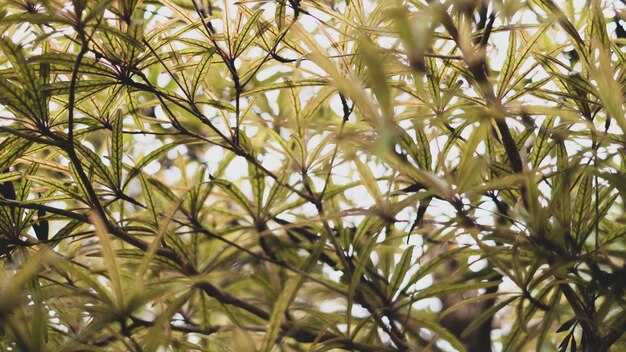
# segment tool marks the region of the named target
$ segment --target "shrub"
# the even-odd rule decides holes
[[[0,115],[0,254],[2,262],[0,293],[0,347],[14,351],[154,351],[158,350],[245,351],[416,351],[420,350],[503,351],[603,351],[624,348],[626,267],[625,259],[626,121],[624,110],[626,13],[623,2],[530,0],[486,1],[346,1],[284,0],[271,1],[3,0],[0,21]]]

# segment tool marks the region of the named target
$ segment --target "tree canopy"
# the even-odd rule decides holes
[[[11,351],[615,351],[626,349],[626,216],[626,119],[623,106],[626,89],[626,1],[557,0],[240,0],[0,0],[0,209],[0,350]]]

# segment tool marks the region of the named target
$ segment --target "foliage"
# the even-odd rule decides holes
[[[626,198],[626,122],[623,97],[626,91],[625,10],[624,2],[531,0],[381,1],[354,0],[196,1],[168,0],[1,0],[0,36],[0,223],[0,349],[23,351],[148,351],[167,350],[236,351],[416,351],[429,350],[490,351],[493,346],[505,351],[603,351],[624,348],[626,268],[624,202]]]

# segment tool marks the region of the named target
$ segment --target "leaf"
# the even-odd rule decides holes
[[[417,322],[418,326],[423,327],[430,330],[438,336],[444,340],[451,344],[455,351],[462,352],[467,352],[467,350],[463,343],[453,334],[443,327],[440,324],[429,319],[421,318],[418,316],[412,316],[411,318]]]
[[[7,172],[0,174],[0,183],[8,182],[16,180],[22,178],[22,174],[20,172],[14,171],[10,171],[12,172]]]
[[[114,189],[116,184],[114,176],[111,173],[109,169],[103,162],[100,156],[90,149],[86,147],[81,144],[76,144],[75,148],[79,153],[79,157],[82,157],[82,161],[87,161],[86,166],[94,171],[95,173],[109,188]]]
[[[358,227],[354,236],[354,243],[358,243],[364,239],[369,245],[369,241],[372,237],[376,237],[384,226],[386,222],[385,220],[378,216],[374,215],[375,216],[368,216]]]
[[[414,122],[414,128],[416,135],[416,139],[419,147],[416,162],[418,162],[418,165],[428,171],[432,170],[431,166],[432,164],[432,157],[430,147],[430,143],[426,134],[424,130],[424,127]]]
[[[25,55],[21,46],[15,44],[9,39],[3,36],[4,37],[0,37],[0,48],[11,63],[19,80],[23,87],[23,91],[27,94],[31,96],[31,101],[35,106],[40,107],[41,102],[39,81],[35,74],[33,67],[28,65]],[[40,118],[42,116],[36,116]]]
[[[223,101],[208,99],[206,99],[200,98],[196,100],[196,104],[200,105],[204,104],[217,108],[221,110],[225,110],[229,112],[235,112],[236,108],[231,104]]]
[[[249,201],[246,197],[235,185],[230,182],[226,180],[220,179],[215,179],[210,182],[215,184],[221,188],[228,196],[237,203],[250,215],[254,217],[254,212],[251,206]]]
[[[520,50],[517,50],[517,31],[515,30],[510,31],[509,41],[509,45],[505,62],[499,76],[500,78],[496,95],[499,99],[503,99],[510,91],[514,86],[509,83],[515,78],[515,74],[522,66],[527,59],[529,55],[535,47],[538,41],[543,38],[547,30],[552,27],[553,21],[546,21],[523,46]]]
[[[173,202],[177,202],[178,198],[175,193],[171,190],[169,186],[164,183],[153,177],[149,177],[147,180],[148,183],[152,185],[154,189],[158,192],[165,198]]]
[[[462,152],[460,165],[457,174],[459,179],[458,181],[458,187],[460,192],[464,192],[481,182],[481,171],[486,167],[486,163],[479,157],[475,157],[476,149],[478,146],[487,136],[488,131],[490,127],[488,123],[481,123],[481,125],[475,129],[469,138]]]
[[[626,120],[623,107],[624,100],[621,94],[614,94],[622,89],[621,83],[614,79],[616,69],[612,65],[609,49],[599,48],[598,67],[593,66],[590,70],[590,78],[594,79],[597,83],[597,94],[603,104],[603,108],[607,111],[609,118],[613,118],[621,129],[622,133],[626,133]]]
[[[297,81],[287,81],[280,83],[268,84],[264,84],[258,87],[249,90],[245,90],[241,95],[242,98],[251,96],[273,90],[311,86],[324,86],[329,84],[329,81],[325,79],[304,79]]]
[[[122,190],[125,190],[131,180],[138,175],[145,166],[156,160],[166,154],[170,150],[175,147],[181,144],[194,142],[190,140],[177,140],[170,143],[164,145],[158,148],[151,152],[147,155],[140,159],[130,170],[122,188]]]
[[[215,54],[215,50],[213,49],[208,51],[204,54],[195,68],[192,81],[191,92],[192,95],[195,95],[210,69],[213,59],[213,55]]]
[[[122,163],[123,155],[123,117],[121,111],[118,110],[115,117],[113,121],[113,129],[112,134],[111,149],[110,153],[111,157],[111,164],[113,168],[114,178],[116,188],[120,189],[122,182],[122,173],[123,167]]]
[[[613,206],[619,195],[617,194],[610,194],[614,191],[610,188],[606,188],[599,192],[598,199],[598,204],[597,211],[594,209],[593,216],[594,217],[588,216],[586,222],[581,229],[579,234],[580,238],[585,238],[589,236],[595,228],[596,222],[602,222],[602,220],[606,218],[608,212]],[[595,200],[594,202],[594,208],[595,208]]]
[[[532,2],[537,4],[549,14],[550,14],[554,17],[569,36],[578,54],[582,58],[584,62],[589,62],[585,48],[585,43],[576,29],[576,28],[570,21],[560,8],[551,0],[533,0]]]
[[[261,351],[271,351],[275,341],[282,328],[282,322],[287,312],[289,306],[296,298],[297,293],[304,283],[306,276],[299,273],[297,275],[289,279],[279,298],[277,303],[274,307],[269,321],[268,322],[268,330],[264,338]],[[314,268],[323,252],[325,243],[326,236],[322,235],[322,238],[311,253],[302,267],[302,272],[309,273]]]
[[[139,175],[139,179],[141,183],[141,187],[143,192],[143,196],[146,202],[147,209],[148,209],[151,215],[153,228],[157,229],[159,226],[159,220],[158,222],[159,215],[159,211],[157,203],[156,198],[149,183],[146,175],[145,177],[142,171]]]
[[[45,307],[40,285],[38,280],[34,278],[30,283],[29,291],[32,297],[34,309],[33,310],[33,318],[31,322],[31,336],[33,337],[34,349],[37,350],[42,350],[45,343],[48,339],[47,323],[48,319],[48,313]]]
[[[532,151],[529,157],[529,160],[533,167],[534,168],[538,168],[541,163],[549,153],[555,144],[550,142],[550,134],[551,128],[557,116],[551,115],[546,118],[539,131],[533,145]]]
[[[8,314],[16,308],[20,306],[19,302],[22,300],[23,288],[36,277],[39,273],[45,269],[45,265],[56,264],[57,258],[48,251],[44,250],[28,258],[23,264],[20,269],[10,273],[3,273],[0,289],[0,311],[3,315]]]
[[[400,128],[397,129],[399,136],[399,144],[411,157],[417,164],[421,168],[426,170],[430,169],[431,160],[429,160],[430,156],[430,150],[429,145],[425,151],[422,138],[426,137],[419,128],[415,128],[416,134],[418,138],[419,147],[415,144],[413,140],[407,132]]]
[[[93,80],[80,80],[76,81],[75,85],[77,93],[81,94],[94,94],[118,83],[114,81],[109,79],[103,79],[97,80]],[[65,95],[70,93],[71,82],[67,81],[61,81],[59,82],[55,82],[47,85],[42,88],[45,93],[53,96],[56,95]]]
[[[556,147],[557,161],[557,171],[559,174],[555,175],[552,189],[554,202],[554,206],[556,207],[555,213],[556,217],[560,224],[566,228],[566,231],[569,231],[571,218],[571,208],[570,185],[570,175],[568,171],[569,167],[569,162],[566,148],[563,143],[557,143]]]
[[[158,230],[148,248],[145,252],[142,259],[138,269],[136,277],[143,279],[146,273],[151,262],[155,255],[158,248],[162,246],[163,240],[166,234],[168,226],[172,223],[174,217],[178,211],[181,204],[180,199],[175,206],[170,207],[164,218],[162,222],[158,224]]]
[[[251,185],[254,199],[254,203],[256,206],[256,212],[257,216],[261,215],[263,207],[263,201],[265,186],[265,173],[255,165],[248,161],[248,173],[250,180]]]
[[[33,163],[29,165],[27,170],[23,173],[23,178],[21,179],[17,188],[17,195],[16,200],[26,202],[30,193],[31,189],[31,184],[32,184],[31,180],[24,176],[27,176],[35,174],[39,167],[39,164]],[[17,223],[20,224],[23,217],[20,210],[18,208],[14,209],[15,213],[14,218],[18,220]]]
[[[63,239],[71,234],[81,226],[83,225],[83,222],[79,220],[71,220],[55,233],[52,238],[58,240]]]
[[[381,193],[375,177],[372,173],[368,166],[363,163],[357,155],[355,155],[352,160],[355,164],[360,175],[360,179],[370,195],[373,197],[376,202],[376,204],[380,204],[382,201],[382,195]]]
[[[163,342],[161,338],[165,332],[170,330],[170,322],[172,318],[181,307],[188,302],[194,293],[193,289],[183,293],[174,299],[168,302],[164,310],[159,315],[150,329],[145,340],[146,342],[143,351],[149,352],[158,351]]]
[[[86,15],[84,19],[83,18],[84,23],[88,23],[95,18],[102,15],[107,8],[113,1],[114,0],[99,0],[92,8],[91,6],[87,15]]]
[[[55,13],[16,13],[1,18],[4,23],[8,24],[13,23],[17,23],[21,24],[26,22],[33,24],[50,25],[55,23],[63,25],[73,25],[73,21],[65,16],[62,16]]]
[[[573,218],[572,217],[573,229],[573,236],[576,240],[579,248],[581,248],[586,238],[582,232],[583,227],[590,217],[595,211],[592,211],[593,204],[592,201],[592,193],[593,187],[592,185],[593,179],[591,174],[585,173],[578,185],[578,190],[574,205]]]
[[[368,265],[371,261],[370,256],[376,246],[376,243],[379,236],[380,229],[377,229],[379,223],[369,223],[367,227],[371,232],[367,231],[368,237],[362,240],[366,243],[362,247],[357,250],[359,254],[356,261],[356,265],[352,273],[347,295],[347,310],[348,312],[352,311],[353,301],[357,288],[358,288],[364,273]],[[350,324],[350,320],[348,320],[348,327]],[[355,242],[357,241],[355,237]]]
[[[286,7],[287,7],[285,2],[278,2],[276,5],[275,16],[275,20],[276,26],[278,30],[282,30],[286,24]]]
[[[377,51],[375,46],[364,36],[360,36],[357,42],[362,52],[360,56],[364,62],[366,67],[366,73],[369,79],[372,90],[377,100],[383,115],[387,121],[391,121],[393,113],[391,103],[391,96],[384,69],[384,59]]]
[[[483,310],[463,331],[460,338],[467,338],[470,334],[474,332],[478,329],[487,321],[491,319],[498,312],[507,306],[511,303],[520,297],[510,297],[503,301],[498,303],[491,306],[487,309]]]
[[[131,90],[125,88],[124,95],[125,101],[126,103],[127,113],[131,115],[135,124],[138,129],[143,129],[144,127],[143,123],[140,117],[139,110],[136,100]]]
[[[9,168],[14,162],[24,154],[33,143],[29,141],[24,140],[17,137],[9,137],[4,140],[2,144],[0,144],[0,153],[5,152],[0,158],[0,170],[5,170]]]
[[[242,54],[247,46],[247,42],[251,42],[250,41],[255,38],[249,38],[249,35],[253,27],[257,24],[260,17],[264,11],[263,9],[259,9],[247,20],[244,26],[237,35],[235,40],[233,54],[233,58],[235,58]],[[259,33],[256,34],[259,35]]]
[[[605,16],[600,2],[592,1],[590,5],[591,8],[590,15],[587,16],[589,24],[586,28],[587,32],[586,37],[591,39],[596,44],[600,46],[602,50],[610,50],[610,39],[607,32],[607,24],[605,20]]]
[[[67,184],[56,180],[52,178],[48,177],[33,175],[28,175],[27,178],[33,181],[40,183],[44,185],[48,185],[68,195],[73,199],[80,201],[86,204],[89,204],[88,198],[86,194],[86,190],[80,187],[80,182],[77,182],[77,187],[71,186],[68,182]],[[70,170],[73,176],[74,174],[73,166],[70,163]]]
[[[85,200],[85,204],[93,205],[93,201],[90,196],[90,194],[87,187],[82,180],[75,166],[72,162],[69,166],[71,176],[76,186],[80,192],[80,196],[76,198]],[[44,181],[47,183],[52,183],[49,181]],[[71,192],[67,194],[72,194]]]
[[[557,329],[556,333],[565,332],[565,331],[569,331],[572,326],[574,326],[575,323],[577,323],[577,321],[576,317],[570,319],[564,323]]]
[[[27,97],[23,91],[6,79],[0,76],[0,103],[7,105],[14,111],[23,117],[32,120],[34,120],[37,116],[36,112],[32,108],[31,100]]]
[[[450,283],[430,286],[420,291],[412,297],[416,301],[426,298],[439,296],[445,294],[453,293],[466,292],[471,290],[484,289],[491,287],[497,286],[501,283],[497,282],[486,281],[488,282],[482,282],[472,283],[474,282]]]
[[[33,56],[28,59],[29,64],[49,64],[52,72],[64,72],[71,73],[77,58],[76,55],[58,52],[49,52]],[[106,65],[89,57],[84,57],[81,61],[78,73],[100,76],[104,78],[114,79],[118,76],[115,70],[112,69]],[[44,88],[46,85],[42,85]]]
[[[294,154],[294,160],[300,168],[307,164],[307,149],[305,143],[300,136],[295,134],[290,135],[290,143],[288,148],[292,151],[297,153]]]
[[[274,345],[275,341],[281,330],[282,322],[290,304],[291,304],[296,297],[297,292],[301,287],[303,282],[303,278],[301,275],[297,275],[289,280],[285,286],[272,311],[272,314],[267,324],[268,327],[261,346],[260,351],[265,352],[270,352]]]
[[[406,274],[411,266],[411,261],[413,256],[414,246],[408,246],[403,253],[398,263],[397,263],[389,284],[390,294],[396,293],[400,290],[402,282],[404,281]]]
[[[500,73],[500,78],[496,95],[500,99],[502,99],[504,94],[505,89],[512,78],[515,72],[515,67],[514,67],[517,54],[517,30],[510,30],[508,38],[508,47],[504,63],[502,69]]]

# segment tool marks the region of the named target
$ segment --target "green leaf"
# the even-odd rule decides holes
[[[457,255],[466,249],[462,247],[458,247],[448,251],[438,256],[421,265],[419,269],[415,272],[407,283],[407,287],[412,285],[426,276],[443,264],[447,262],[452,258]]]
[[[107,166],[103,162],[100,156],[90,149],[86,147],[81,144],[76,144],[75,148],[79,153],[79,157],[81,157],[84,163],[86,160],[86,165],[89,169],[94,171],[97,176],[111,189],[115,189],[116,181],[115,183],[115,178]]]
[[[613,190],[609,188],[604,188],[599,192],[598,197],[598,206],[596,212],[595,205],[595,200],[593,204],[594,207],[593,216],[588,216],[587,221],[580,230],[581,231],[577,234],[581,239],[588,237],[592,232],[596,226],[596,222],[600,223],[604,219],[606,219],[607,214],[613,206],[619,195],[613,192]],[[601,236],[601,234],[597,234],[597,236]]]
[[[38,280],[35,279],[30,282],[29,288],[33,301],[33,319],[31,322],[31,335],[33,338],[34,350],[42,350],[45,343],[48,339],[48,328],[47,330],[48,313],[45,307],[40,285]]]
[[[237,34],[234,45],[233,56],[235,58],[242,54],[248,45],[249,42],[255,38],[248,37],[253,28],[257,24],[260,17],[264,11],[263,9],[259,9],[247,20],[244,26],[238,34]],[[259,35],[260,33],[255,34]]]
[[[591,174],[585,173],[582,177],[578,185],[578,190],[574,205],[573,218],[572,217],[573,231],[573,236],[576,240],[579,248],[581,248],[586,238],[582,232],[582,230],[586,223],[594,213],[592,200],[593,186],[593,178]]]
[[[557,170],[558,174],[554,176],[554,181],[552,189],[554,206],[556,207],[555,214],[557,219],[564,228],[569,232],[571,217],[571,208],[570,185],[569,159],[566,148],[563,143],[557,143],[556,147],[557,161]]]
[[[275,341],[281,330],[281,325],[289,306],[295,300],[298,290],[301,288],[304,281],[302,275],[297,275],[291,278],[287,283],[273,308],[272,313],[267,325],[268,327],[261,346],[260,351],[265,352],[270,352],[275,345]]]
[[[111,157],[111,164],[113,169],[114,177],[114,183],[117,188],[120,188],[122,181],[122,173],[123,167],[122,163],[123,155],[123,117],[122,112],[118,110],[113,121],[113,129],[112,134],[111,149],[110,153]]]
[[[471,282],[453,283],[449,283],[430,286],[420,291],[412,297],[416,301],[426,298],[439,296],[445,294],[466,292],[471,290],[484,289],[496,286],[500,284],[500,282],[494,282],[488,281],[486,282],[476,282],[478,283]]]
[[[33,66],[29,66],[21,46],[15,44],[9,39],[5,37],[0,37],[0,48],[11,63],[23,88],[23,91],[31,96],[31,100],[36,106],[40,106],[41,102],[39,81],[35,74]]]
[[[23,117],[31,120],[35,120],[37,116],[36,110],[31,109],[34,107],[31,101],[21,89],[3,77],[0,77],[0,103],[8,106],[9,108]]]
[[[217,185],[221,189],[237,203],[250,215],[254,217],[254,211],[251,206],[250,202],[244,194],[232,183],[226,180],[220,179],[215,179],[211,181],[211,182]]]
[[[569,36],[576,50],[580,56],[585,62],[589,62],[585,48],[585,43],[575,27],[563,12],[560,7],[555,4],[552,0],[534,0],[531,2],[537,4],[549,14],[554,17]]]
[[[70,73],[73,69],[77,58],[76,55],[66,53],[54,52],[49,52],[34,56],[33,56],[28,59],[29,64],[49,64],[52,72],[63,72]],[[81,61],[78,73],[94,75],[113,79],[119,76],[116,71],[104,64],[88,57],[84,57]],[[46,84],[41,86],[46,87]]]
[[[520,297],[510,297],[501,302],[497,303],[482,311],[479,316],[472,320],[472,321],[463,331],[461,337],[466,338],[472,333],[481,327],[486,321],[490,319],[498,312]]]
[[[90,194],[87,187],[82,180],[74,164],[70,163],[69,167],[71,176],[79,191],[81,196],[77,197],[77,199],[81,199],[85,200],[85,203],[92,205],[93,201],[90,196]],[[51,183],[50,181],[46,181],[46,183]],[[67,194],[72,194],[71,192]]]
[[[55,13],[16,13],[2,18],[3,23],[9,24],[12,23],[17,23],[21,24],[26,22],[26,23],[46,25],[50,25],[54,23],[64,25],[72,25],[73,23],[71,19],[65,16],[59,15]]]
[[[88,23],[95,18],[101,16],[107,8],[114,1],[112,0],[100,0],[92,7],[90,7],[89,12],[85,17],[84,20],[83,18],[84,23]]]
[[[159,224],[159,214],[160,210],[158,206],[156,198],[153,192],[153,188],[151,186],[148,182],[147,176],[144,176],[143,172],[139,172],[139,179],[141,183],[142,193],[143,191],[143,196],[146,202],[146,206],[151,215],[152,223],[154,229],[158,228]]]
[[[354,156],[354,158],[352,159],[356,166],[359,174],[360,175],[360,179],[370,195],[373,197],[378,205],[382,200],[382,195],[378,185],[377,180],[370,170],[370,168],[363,163],[358,156]]]
[[[170,143],[166,144],[158,148],[151,152],[147,155],[140,159],[135,165],[129,172],[127,177],[124,182],[123,190],[125,190],[131,180],[139,174],[144,167],[153,161],[158,159],[164,155],[170,150],[175,147],[181,144],[188,143],[192,143],[192,140],[177,140]]]
[[[555,144],[550,142],[550,137],[552,126],[556,120],[556,116],[552,115],[546,118],[539,131],[535,140],[529,159],[530,162],[535,169],[538,168],[541,163],[550,152]]]
[[[17,159],[24,155],[24,154],[33,143],[30,141],[24,140],[17,137],[9,137],[4,140],[2,144],[0,144],[0,153],[6,152],[0,156],[0,170],[5,170],[9,168]]]
[[[42,184],[47,185],[68,195],[73,199],[80,201],[86,204],[89,204],[88,199],[89,199],[84,188],[85,187],[80,187],[81,183],[77,182],[76,188],[68,183],[64,183],[56,180],[52,178],[44,176],[32,175],[28,175],[27,178],[31,180]],[[70,171],[74,176],[73,168],[70,163]]]
[[[329,81],[326,79],[305,79],[297,81],[291,81],[291,80],[280,83],[268,84],[264,84],[258,87],[249,90],[245,90],[241,95],[242,98],[251,96],[273,90],[283,89],[290,88],[312,86],[325,86],[329,84]]]
[[[406,274],[410,268],[414,250],[414,246],[408,246],[403,253],[399,261],[396,265],[394,272],[389,284],[390,294],[394,294],[400,290],[402,282],[404,281]]]
[[[2,183],[16,180],[21,178],[22,176],[23,175],[19,172],[15,171],[10,171],[12,172],[8,172],[0,174],[0,183]]]
[[[517,31],[511,30],[508,37],[508,47],[504,63],[502,69],[500,73],[500,78],[496,95],[500,99],[502,99],[506,88],[512,78],[515,72],[515,67],[517,52]]]
[[[97,80],[95,79],[93,80],[80,80],[76,81],[75,85],[77,93],[82,94],[94,94],[118,83],[114,81],[109,79],[101,79]],[[45,86],[42,88],[45,93],[53,96],[56,95],[65,95],[70,93],[71,82],[67,81],[61,81],[59,82],[55,82]]]
[[[417,158],[415,159],[421,167],[428,171],[432,171],[432,158],[430,146],[430,142],[424,130],[424,127],[414,122],[414,131],[415,129],[417,143],[419,147],[418,150]]]
[[[210,99],[200,98],[196,100],[196,104],[200,105],[204,104],[217,108],[221,110],[225,110],[230,112],[234,112],[237,110],[236,109],[232,104],[222,101]]]
[[[191,90],[191,94],[193,95],[197,94],[199,88],[208,73],[212,63],[213,59],[213,55],[215,54],[215,50],[213,49],[206,52],[201,58],[194,71],[192,82]]]
[[[356,265],[352,272],[352,274],[348,290],[347,297],[348,302],[347,307],[348,312],[352,311],[353,301],[357,288],[358,288],[364,273],[371,262],[370,256],[376,246],[376,243],[379,236],[380,229],[377,229],[377,223],[369,223],[367,227],[371,232],[367,231],[368,237],[363,240],[365,243],[362,247],[357,250],[359,254],[356,260]],[[350,318],[348,321],[348,327],[350,324]]]
[[[364,36],[360,36],[358,39],[359,48],[362,52],[360,56],[366,65],[366,73],[373,92],[376,98],[386,120],[391,120],[393,113],[391,103],[391,97],[388,82],[386,78],[385,65],[384,59],[375,46],[370,42],[368,38]]]
[[[553,21],[546,21],[523,46],[519,51],[517,48],[517,30],[510,30],[509,43],[506,59],[499,76],[500,76],[498,87],[496,95],[499,99],[503,99],[510,91],[514,87],[511,83],[511,81],[515,80],[515,75],[520,69],[535,47],[540,39],[544,38],[545,32],[552,27]]]
[[[194,290],[190,290],[181,294],[173,300],[169,301],[165,307],[165,308],[157,318],[154,325],[150,328],[145,340],[146,342],[143,351],[149,352],[158,351],[160,346],[164,344],[162,338],[164,331],[170,330],[170,322],[172,318],[181,308],[181,307],[187,303],[194,293]]]
[[[286,3],[282,2],[278,2],[276,5],[275,16],[275,22],[278,29],[278,30],[282,30],[286,24],[286,7],[287,7]]]
[[[251,185],[254,199],[254,203],[256,206],[256,215],[259,216],[263,208],[263,201],[265,186],[265,178],[266,174],[260,169],[252,163],[248,162],[248,173],[250,180]]]
[[[450,343],[455,350],[459,352],[467,352],[467,350],[463,343],[453,334],[449,331],[436,322],[429,319],[421,318],[418,316],[414,317],[410,317],[417,323],[418,326],[423,327],[430,330],[435,334],[444,340]]]
[[[415,132],[419,146],[417,145],[406,131],[400,128],[396,129],[400,135],[399,138],[399,144],[411,157],[417,164],[421,168],[425,170],[430,170],[430,166],[432,162],[432,158],[430,154],[430,148],[428,144],[427,138],[422,128],[415,126]]]

